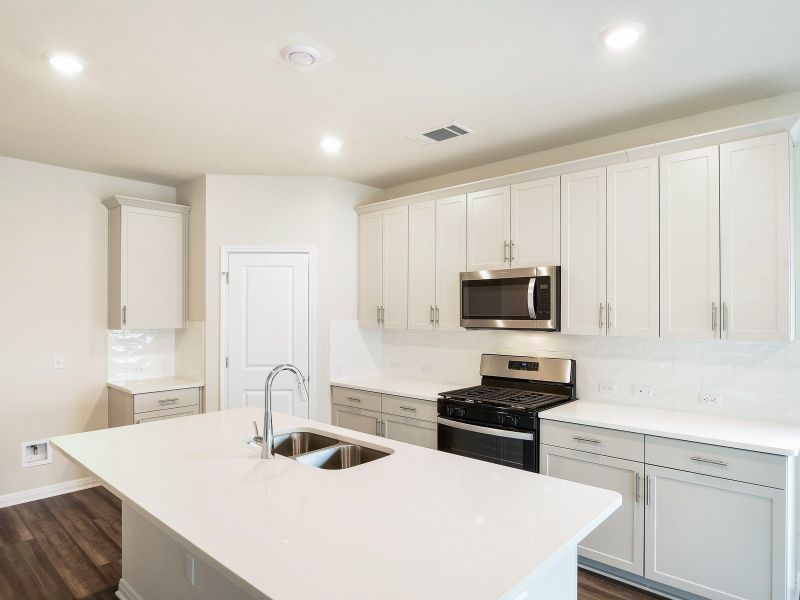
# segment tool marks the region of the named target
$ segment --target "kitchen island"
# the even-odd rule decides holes
[[[343,470],[325,470],[280,456],[272,460],[261,460],[258,448],[243,443],[252,432],[252,420],[263,421],[263,410],[247,408],[53,438],[52,443],[72,460],[85,467],[123,502],[123,574],[118,595],[123,600],[242,598],[297,599],[486,599],[490,598],[568,600],[577,597],[577,544],[621,505],[620,494],[473,460],[285,415],[274,414],[276,435],[289,430],[313,431],[388,453],[385,457]]]

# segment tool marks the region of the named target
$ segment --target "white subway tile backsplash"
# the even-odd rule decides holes
[[[116,381],[171,376],[175,374],[175,330],[168,330],[125,331],[111,330],[107,331],[107,381]]]
[[[350,347],[350,369],[435,381],[474,383],[479,380],[480,353],[518,354],[576,358],[578,394],[584,399],[642,405],[678,410],[767,420],[800,422],[800,343],[699,342],[676,340],[575,336],[552,333],[502,331],[458,331],[452,332],[359,330],[355,321],[331,329],[331,365],[343,360],[334,348],[343,336],[358,340],[355,344],[372,344],[369,350],[357,351]],[[700,393],[705,392],[722,393],[723,405],[718,408],[700,405]],[[652,397],[634,396],[631,391],[633,385],[646,385],[653,389]],[[600,383],[616,385],[616,394],[600,394]]]

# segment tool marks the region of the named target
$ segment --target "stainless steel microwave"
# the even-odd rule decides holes
[[[560,266],[477,271],[461,273],[461,326],[470,329],[522,329],[548,331],[560,331]]]

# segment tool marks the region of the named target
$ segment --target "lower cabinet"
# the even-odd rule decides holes
[[[332,391],[332,424],[340,427],[432,449],[437,449],[436,403],[428,401],[392,395],[380,394],[333,386]],[[369,406],[368,410],[353,405]]]
[[[640,436],[639,448],[623,448],[632,460],[605,455],[621,449],[609,443],[616,430],[542,420],[541,425],[542,444],[540,450],[542,474],[615,491],[622,495],[622,506],[579,544],[579,555],[593,566],[608,565],[610,574],[660,590],[672,597],[704,598],[711,600],[797,600],[797,583],[794,575],[797,540],[796,511],[796,458],[654,436]],[[596,444],[591,452],[552,444],[571,444],[573,439],[591,440]],[[563,435],[564,429],[577,428],[578,436]]]
[[[383,420],[383,434],[386,438],[433,449],[437,449],[437,427],[436,423],[415,419],[384,414],[382,418]]]
[[[541,472],[547,475],[617,492],[622,495],[622,506],[579,544],[579,555],[640,576],[644,574],[644,503],[642,494],[644,481],[644,464],[636,462],[579,451],[543,445],[541,449]]]
[[[333,425],[373,435],[381,435],[381,413],[374,411],[333,404],[332,407],[332,421]]]
[[[202,390],[198,387],[159,391],[133,394],[109,387],[108,392],[108,421],[109,427],[115,427],[169,419],[195,414],[199,414]]]
[[[648,496],[646,523],[645,577],[714,600],[773,600],[786,598],[786,517],[785,494],[783,490],[667,468],[648,465],[646,469]]]

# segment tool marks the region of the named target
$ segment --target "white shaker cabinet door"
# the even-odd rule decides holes
[[[183,214],[128,206],[122,206],[121,268],[121,287],[124,310],[123,329],[160,329],[185,327],[184,305],[185,273],[185,218]]]
[[[718,147],[714,146],[660,157],[660,335],[665,338],[708,339],[719,338],[720,320],[719,188],[719,164]]]
[[[562,332],[568,334],[604,335],[606,330],[605,302],[606,294],[606,167],[561,176],[561,234]]]
[[[467,271],[498,269],[509,266],[510,236],[510,194],[508,186],[467,194]]]
[[[541,472],[546,475],[618,492],[622,495],[622,506],[579,544],[579,555],[641,576],[644,572],[644,503],[643,498],[644,464],[626,460],[546,445],[541,445]]]
[[[373,411],[332,404],[332,424],[336,426],[341,427],[371,435],[380,435],[381,429],[381,413]]]
[[[647,484],[645,577],[714,600],[786,600],[785,546],[786,542],[785,494],[782,490],[704,475],[648,465],[646,469]]]
[[[408,206],[403,206],[383,211],[383,301],[382,324],[383,328],[402,329],[407,329],[408,307]]]
[[[383,263],[382,252],[383,236],[382,229],[383,221],[381,211],[359,215],[359,299],[358,306],[359,322],[362,327],[380,327],[380,308],[382,304],[383,288]]]
[[[437,200],[436,207],[436,327],[443,330],[460,329],[460,273],[466,270],[467,226],[466,195],[460,195]]]
[[[512,267],[526,267],[560,265],[560,177],[556,176],[511,186],[510,223],[510,263]]]
[[[408,328],[429,330],[434,328],[435,318],[436,290],[436,214],[437,210],[435,200],[410,205],[408,209],[409,229],[409,245],[408,249],[409,263],[408,286]]]
[[[789,148],[788,134],[784,132],[767,136],[720,145],[720,224],[722,311],[722,338],[732,340],[787,341],[792,338],[791,319],[791,282],[792,272]]]
[[[632,336],[657,338],[659,334],[659,194],[658,158],[652,158],[607,167],[607,299],[606,312],[609,336]]]

